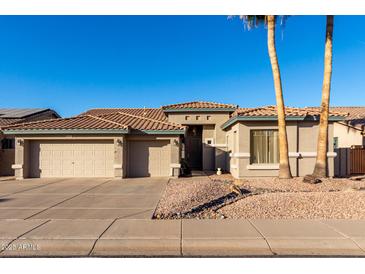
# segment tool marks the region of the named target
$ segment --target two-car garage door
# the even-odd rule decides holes
[[[40,141],[31,141],[29,154],[29,177],[114,177],[114,147],[113,140],[92,140],[88,141],[84,140],[72,140],[68,141],[62,140],[44,140]],[[144,140],[142,141],[128,141],[126,162],[124,166],[127,170],[127,177],[151,177],[170,176],[170,163],[171,159],[170,146],[170,142],[166,140],[154,140],[148,141]]]
[[[32,141],[30,148],[30,177],[112,177],[114,172],[113,168],[114,160],[114,148],[113,141],[65,141]]]

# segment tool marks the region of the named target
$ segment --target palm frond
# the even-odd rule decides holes
[[[254,28],[256,28],[262,25],[266,26],[267,24],[267,16],[265,15],[239,15],[239,19],[242,20],[245,29],[250,30]],[[290,16],[275,16],[276,21],[282,28],[286,28],[285,27],[286,22],[289,17]],[[228,18],[230,19],[234,17],[235,16],[229,16]]]

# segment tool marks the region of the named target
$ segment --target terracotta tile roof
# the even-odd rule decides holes
[[[132,115],[133,114],[118,112],[96,116],[94,115],[88,115],[78,116],[70,118],[56,119],[41,121],[17,124],[4,127],[5,130],[36,130],[43,129],[47,130],[60,129],[119,129],[125,130],[127,129],[138,130],[151,130],[155,131],[162,130],[185,130],[184,126],[164,121],[161,121],[150,118]]]
[[[167,121],[167,117],[161,108],[98,108],[94,109],[91,109],[77,116],[89,115],[93,115],[95,116],[114,113],[119,112],[121,112],[137,116],[147,117],[153,119],[161,121]]]
[[[5,130],[10,129],[20,129],[24,130],[31,129],[127,129],[127,126],[113,121],[109,121],[96,116],[86,115],[83,116],[68,118],[51,119],[47,120],[16,124],[4,127]]]
[[[236,110],[233,114],[233,116],[257,117],[266,117],[277,116],[277,113],[276,106],[262,106],[264,107],[250,108],[240,108]],[[286,107],[285,111],[287,117],[298,117],[315,116],[319,116],[320,113],[319,108],[310,107],[300,108],[290,107]],[[330,110],[329,116],[347,116],[347,113]]]
[[[129,113],[119,112],[114,113],[96,116],[104,119],[114,121],[123,124],[128,125],[131,129],[140,130],[184,130],[186,127],[179,124],[158,120],[152,118],[133,115]]]
[[[348,106],[341,106],[339,107],[331,107],[330,110],[348,113],[348,115],[346,118],[347,122],[351,120],[353,124],[365,124],[365,107],[357,106],[350,107]]]
[[[6,119],[0,118],[0,128],[4,126],[9,126],[7,125],[15,124],[19,123],[23,121],[23,119]]]
[[[163,110],[170,110],[189,109],[227,109],[225,108],[231,109],[235,109],[239,106],[231,104],[226,104],[211,102],[193,101],[195,102],[189,102],[176,104],[168,105],[162,107]]]

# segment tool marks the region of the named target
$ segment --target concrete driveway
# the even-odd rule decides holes
[[[365,256],[365,220],[235,220],[231,219],[221,220],[150,220],[168,179],[116,179],[32,179],[20,181],[8,181],[0,182],[0,257],[91,256],[223,256]]]
[[[161,196],[168,182],[168,178],[105,179],[101,178],[53,178],[51,179],[29,179],[18,181],[8,181],[0,182],[0,219],[114,219],[119,218],[142,219],[150,219]]]

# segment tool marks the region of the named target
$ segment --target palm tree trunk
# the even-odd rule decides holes
[[[268,49],[272,70],[274,81],[275,90],[277,107],[278,123],[279,145],[279,178],[284,179],[292,178],[289,162],[288,151],[288,147],[285,116],[284,102],[283,98],[280,72],[276,50],[275,41],[275,16],[267,16],[268,34]]]
[[[320,177],[327,177],[327,161],[328,139],[328,120],[329,112],[330,90],[331,85],[332,63],[332,50],[333,26],[334,16],[332,15],[327,16],[326,33],[325,49],[324,72],[324,76],[322,90],[322,98],[320,119],[318,139],[317,146],[317,154],[315,166],[313,173],[313,176]]]

